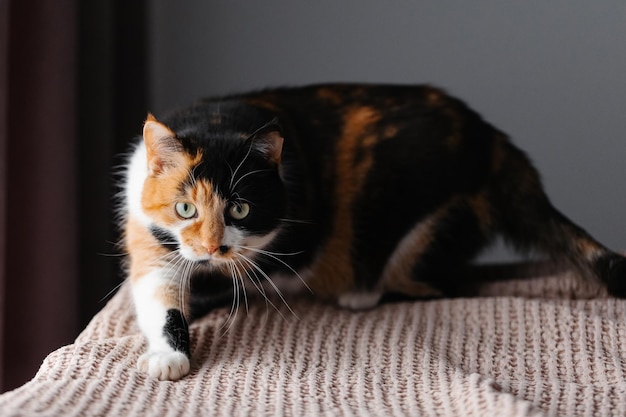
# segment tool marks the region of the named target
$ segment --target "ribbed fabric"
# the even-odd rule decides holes
[[[489,284],[479,297],[387,304],[368,311],[355,313],[305,298],[289,301],[298,319],[284,306],[279,313],[259,299],[251,304],[247,316],[243,305],[234,323],[226,322],[230,309],[217,310],[191,326],[193,373],[179,382],[159,382],[137,371],[134,363],[146,347],[135,323],[128,287],[123,287],[72,344],[49,354],[33,381],[0,397],[0,416],[8,416],[311,416],[626,416],[626,301],[608,298],[592,286],[581,286],[571,275],[557,276]],[[571,299],[575,292],[580,297],[597,296],[593,299]]]

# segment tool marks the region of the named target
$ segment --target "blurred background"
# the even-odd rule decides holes
[[[0,0],[0,392],[17,387],[31,378],[48,352],[72,341],[123,278],[119,266],[118,232],[113,226],[112,196],[116,191],[113,174],[130,139],[139,133],[147,110],[157,114],[200,97],[267,87],[331,81],[349,81],[434,84],[461,98],[509,135],[529,154],[543,175],[545,186],[555,205],[612,249],[626,250],[626,228],[623,222],[626,200],[626,5],[623,0],[574,0],[507,2],[492,0],[421,1],[321,0],[303,3],[286,0],[245,1],[85,0]],[[481,258],[486,262],[515,259],[499,245]]]

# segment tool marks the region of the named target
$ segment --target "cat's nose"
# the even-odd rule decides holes
[[[207,250],[207,251],[210,255],[214,255],[215,253],[219,251],[222,255],[229,251],[229,247],[225,245],[203,245]]]
[[[206,249],[209,254],[212,255],[216,253],[214,252],[217,252],[219,248],[219,245],[205,244],[201,245]]]

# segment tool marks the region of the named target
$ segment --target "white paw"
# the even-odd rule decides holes
[[[338,299],[338,304],[342,307],[351,309],[355,310],[359,310],[371,308],[377,305],[382,295],[381,293],[377,292],[353,292],[342,294]]]
[[[137,368],[141,371],[147,373],[151,376],[160,380],[167,380],[174,381],[179,379],[188,374],[190,370],[190,363],[189,359],[184,353],[177,351],[157,351],[153,352],[148,352],[139,357],[137,364]]]

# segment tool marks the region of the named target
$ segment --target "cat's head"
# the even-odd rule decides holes
[[[221,269],[231,260],[245,266],[256,253],[268,245],[277,234],[285,208],[285,192],[279,173],[283,139],[278,125],[272,122],[252,132],[240,132],[213,127],[209,129],[184,129],[174,130],[149,115],[144,125],[143,136],[146,151],[148,174],[144,184],[141,200],[142,210],[152,220],[154,230],[176,247],[185,259]]]

